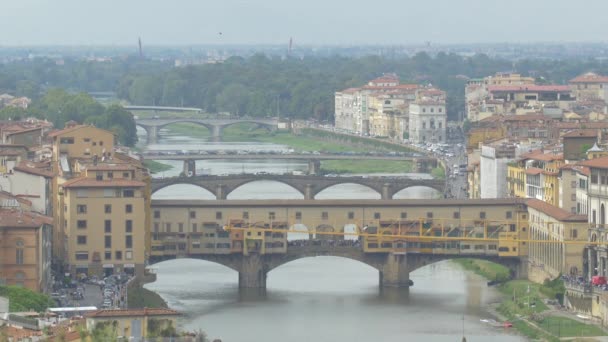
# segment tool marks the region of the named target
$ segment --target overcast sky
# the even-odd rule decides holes
[[[79,0],[0,0],[0,45],[51,45],[56,44],[79,45],[131,45],[141,36],[144,44],[286,44],[292,36],[296,44],[414,44],[429,41],[437,43],[532,42],[544,41],[593,42],[606,41],[608,0],[376,0],[370,1],[356,0]]]

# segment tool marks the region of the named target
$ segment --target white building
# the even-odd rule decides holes
[[[26,199],[31,202],[31,210],[46,215],[52,215],[51,196],[53,173],[41,167],[33,162],[22,162],[13,167],[12,171],[3,175],[0,179],[0,185],[4,191],[9,192],[15,196]]]
[[[446,140],[446,134],[447,118],[446,114],[445,101],[429,100],[424,99],[416,101],[409,106],[409,137],[412,142],[417,143],[444,143]]]
[[[480,162],[480,198],[508,198],[507,184],[508,164],[515,160],[515,147],[512,145],[490,146],[485,145],[481,147]]]
[[[601,229],[606,229],[607,218],[608,196],[608,157],[600,157],[579,163],[580,165],[589,167],[590,171],[589,180],[587,186],[587,210],[589,223],[596,226]]]

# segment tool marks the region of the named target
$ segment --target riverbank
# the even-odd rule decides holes
[[[160,295],[153,291],[149,290],[138,284],[131,286],[128,290],[128,295],[127,302],[128,308],[170,308],[166,302]]]
[[[526,280],[513,280],[505,281],[509,276],[509,270],[504,266],[483,260],[471,259],[457,259],[452,262],[459,264],[465,269],[471,271],[488,279],[503,282],[497,286],[503,297],[501,303],[497,305],[492,305],[488,308],[499,320],[512,322],[514,328],[523,335],[533,340],[558,341],[575,337],[586,337],[586,341],[597,341],[593,337],[608,335],[600,327],[580,321],[570,314],[545,303],[548,298],[543,294],[552,292],[548,285],[542,285]]]
[[[236,124],[223,129],[222,142],[239,142],[248,141],[284,145],[299,152],[329,152],[333,153],[352,152],[363,153],[371,151],[394,152],[412,152],[408,148],[390,143],[355,137],[344,136],[313,129],[301,129],[297,135],[287,132],[270,132],[263,128],[257,128],[247,124]],[[405,173],[413,171],[413,163],[409,161],[386,161],[380,162],[358,159],[360,160],[331,160],[322,162],[321,169],[324,173],[346,174],[351,173]],[[202,139],[210,138],[209,130],[198,125],[187,123],[172,124],[168,129],[171,134],[184,135]],[[150,164],[156,168],[152,172],[162,172],[167,165],[160,163]]]
[[[143,161],[143,165],[150,170],[151,173],[154,174],[172,169],[173,167],[170,165],[165,164],[154,160],[148,159],[147,159]]]

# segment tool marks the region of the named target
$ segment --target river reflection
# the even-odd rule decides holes
[[[221,338],[225,341],[369,341],[458,341],[462,333],[463,315],[467,341],[523,341],[511,331],[486,326],[478,320],[489,316],[483,306],[500,299],[495,290],[486,286],[484,280],[477,276],[461,270],[453,263],[442,262],[419,269],[410,275],[416,284],[411,289],[385,289],[380,291],[378,287],[378,272],[369,266],[350,260],[332,257],[317,257],[297,260],[271,271],[268,276],[268,289],[264,294],[257,291],[239,292],[237,273],[221,266],[202,261],[183,259],[165,262],[154,266],[158,273],[158,281],[145,287],[160,293],[172,307],[187,314],[179,321],[183,328],[191,330],[204,329],[212,338]]]

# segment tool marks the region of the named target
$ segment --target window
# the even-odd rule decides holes
[[[131,204],[126,204],[125,207],[125,212],[127,213],[131,213],[133,212],[133,208]]]
[[[128,248],[132,248],[133,244],[133,242],[132,235],[126,235],[125,238],[125,247]]]
[[[115,189],[104,189],[104,197],[108,198],[115,197],[116,193]]]
[[[576,239],[578,235],[577,233],[577,229],[572,229],[571,234],[573,239]]]
[[[171,223],[165,223],[165,231],[167,232],[171,232]]]
[[[576,194],[571,194],[571,199],[572,201],[576,201],[577,197],[576,199]]]
[[[120,251],[115,251],[115,259],[118,260],[122,260],[122,252]]]
[[[132,252],[133,251],[125,251],[125,259],[128,260],[132,260],[133,257]]]
[[[77,213],[79,214],[83,214],[87,213],[87,206],[85,205],[77,205]]]
[[[110,204],[106,204],[105,206],[104,204],[104,212],[107,213],[111,213],[112,211],[112,206]]]
[[[183,225],[184,227],[183,223],[179,222],[181,223],[178,223],[178,232],[181,232],[179,233],[183,232]]]
[[[302,213],[300,212],[296,212],[295,215],[295,219],[297,220],[301,220],[302,218]]]
[[[515,232],[516,230],[516,225],[514,224],[510,224],[509,227],[509,231],[511,232]]]
[[[348,219],[354,219],[355,217],[355,213],[353,212],[348,212]]]
[[[60,138],[60,144],[74,144],[74,138],[72,137],[64,137]]]
[[[160,217],[160,212],[159,210],[155,210],[154,213],[154,217],[155,219],[159,219]]]
[[[246,212],[242,212],[242,218],[246,220],[250,219],[249,218],[249,213],[245,211]]]
[[[217,214],[215,215],[217,220],[223,219],[222,218],[222,212],[219,211],[215,213]]]
[[[83,141],[86,142],[90,142],[90,138],[84,138]]]
[[[512,219],[512,211],[507,211],[506,214],[506,219]]]
[[[123,190],[123,197],[134,197],[134,190],[130,189],[126,190]]]
[[[24,263],[24,241],[22,240],[17,240],[16,245],[16,264],[21,265]]]
[[[111,220],[105,220],[104,223],[104,229],[105,233],[111,233],[112,229],[112,227]]]
[[[197,232],[197,223],[192,223],[192,232]]]
[[[402,219],[406,219],[407,217],[407,212],[401,212],[400,214],[400,218]]]
[[[381,218],[381,214],[379,212],[375,212],[374,215],[374,219],[379,219]]]
[[[87,221],[85,220],[77,220],[77,228],[79,229],[83,229],[87,228]]]
[[[75,255],[75,259],[78,260],[87,260],[89,259],[88,254],[88,252],[76,252]]]
[[[97,172],[96,175],[96,180],[98,181],[102,181],[103,179],[103,173],[99,172]]]
[[[129,178],[130,177],[130,173],[128,172],[123,172],[123,178]]]
[[[82,245],[87,244],[87,236],[84,236],[80,235],[78,236],[77,237],[77,244]]]
[[[109,179],[113,179],[113,172],[108,172],[107,175],[108,180]]]
[[[158,233],[160,229],[158,228],[160,228],[160,224],[158,223],[154,223],[154,232],[157,233]]]
[[[268,215],[268,219],[271,220],[275,220],[275,212],[269,212]]]
[[[104,244],[105,248],[110,248],[112,247],[112,243],[111,236],[106,235],[104,238]]]
[[[76,197],[81,198],[87,197],[87,193],[88,194],[86,189],[78,189],[76,192]]]
[[[481,220],[482,219],[485,219],[486,217],[486,212],[480,212],[479,216]]]
[[[329,217],[328,212],[322,212],[321,215],[321,219],[323,220],[327,220]]]
[[[433,218],[433,213],[431,212],[427,212],[426,216],[428,217],[426,218]]]
[[[189,216],[191,219],[195,219],[196,217],[196,213],[195,211],[191,211],[189,212]]]
[[[104,260],[111,260],[112,253],[108,251],[107,250],[104,254]]]
[[[455,219],[459,219],[460,217],[460,212],[453,212],[453,218]]]
[[[127,233],[131,233],[133,228],[133,224],[132,220],[126,220],[125,223],[125,230]]]

